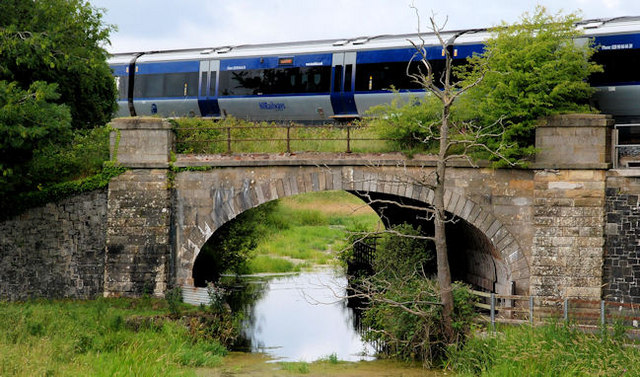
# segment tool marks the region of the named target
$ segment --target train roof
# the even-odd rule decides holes
[[[358,51],[410,47],[408,40],[420,44],[422,38],[425,45],[439,45],[435,32],[429,33],[419,33],[391,35],[365,36],[353,38],[304,41],[277,43],[239,45],[153,51],[121,53],[112,54],[109,60],[110,64],[128,64],[134,56],[140,55],[139,62],[150,61],[183,60],[220,59],[267,55],[304,54],[325,53],[345,51]],[[581,21],[576,24],[577,28],[583,30],[586,37],[590,37],[640,32],[640,16],[627,16],[607,19],[594,19]],[[490,29],[472,29],[444,31],[440,35],[446,40],[456,36],[455,45],[477,44],[488,38],[490,34]]]

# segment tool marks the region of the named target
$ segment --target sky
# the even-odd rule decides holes
[[[536,4],[544,6],[552,12],[560,11],[567,13],[579,11],[584,19],[605,18],[624,16],[640,16],[640,0],[542,0],[538,1],[516,0],[406,0],[88,0],[93,6],[104,9],[104,22],[117,26],[118,30],[111,35],[111,46],[106,46],[109,52],[125,52],[208,47],[232,45],[349,38],[380,35],[413,33],[418,30],[418,21],[414,10],[409,7],[414,3],[422,19],[422,31],[426,31],[426,20],[433,14],[440,25],[446,21],[445,30],[492,27],[504,21],[510,23],[516,22],[524,12],[534,12]]]

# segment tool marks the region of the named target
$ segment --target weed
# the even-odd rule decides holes
[[[179,317],[181,313],[181,306],[183,299],[181,287],[177,286],[169,290],[165,294],[165,299],[169,307],[170,314],[175,317]]]
[[[279,364],[282,369],[290,372],[297,373],[306,374],[310,372],[309,363],[305,362],[280,362]]]

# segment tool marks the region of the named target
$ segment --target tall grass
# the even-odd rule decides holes
[[[227,137],[231,137],[231,151],[237,153],[282,153],[287,151],[287,128],[281,124],[263,122],[257,123],[231,118],[216,121],[196,118],[181,118],[172,120],[177,135],[177,153],[186,153],[214,154],[227,152]],[[305,126],[297,124],[292,126],[289,130],[290,147],[292,152],[308,151],[321,152],[345,152],[347,148],[347,127],[326,125],[322,126]],[[350,126],[351,150],[356,153],[393,152],[393,146],[379,137],[372,129],[364,123],[356,126]],[[357,139],[367,139],[358,141]]]
[[[346,229],[360,223],[360,228],[373,229],[380,226],[380,221],[377,215],[359,199],[345,192],[331,191],[299,195],[282,199],[269,215],[269,219],[264,225],[271,228],[263,232],[266,236],[259,241],[253,257],[247,264],[247,273],[282,272],[296,272],[307,267],[334,263],[336,253],[343,248],[347,234]]]
[[[497,333],[474,337],[463,346],[450,352],[450,363],[461,376],[614,376],[640,376],[640,350],[623,342],[619,339],[608,337],[603,338],[597,334],[588,334],[560,323],[551,323],[541,327],[522,326],[518,327],[501,327]]]
[[[126,299],[98,299],[86,301],[40,301],[20,303],[0,303],[0,376],[127,376],[194,375],[193,367],[212,367],[220,365],[226,349],[217,342],[194,339],[185,326],[171,321],[163,321],[155,325],[133,327],[126,322],[128,317],[135,315],[168,314],[166,302],[153,299],[132,300]]]

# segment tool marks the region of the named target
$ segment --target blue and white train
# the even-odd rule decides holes
[[[119,116],[145,115],[222,117],[229,116],[251,120],[318,122],[359,118],[372,106],[391,101],[394,95],[389,89],[392,85],[404,95],[422,90],[406,76],[407,65],[416,52],[408,40],[418,41],[418,36],[414,34],[355,38],[351,39],[254,45],[116,54],[109,60],[119,89]],[[604,66],[604,72],[591,76],[591,84],[598,89],[592,101],[602,112],[612,114],[621,122],[640,122],[640,17],[622,17],[614,19],[585,21],[576,26],[584,30],[585,38],[593,38],[599,47],[594,59]],[[455,63],[461,63],[472,54],[483,50],[482,43],[489,35],[486,29],[443,32],[444,39],[457,36],[452,50]],[[443,64],[444,55],[434,35],[424,34],[428,56],[436,69]]]

